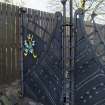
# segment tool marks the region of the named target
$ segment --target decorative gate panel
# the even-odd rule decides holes
[[[105,46],[103,42],[100,38],[100,36],[96,27],[92,27],[95,28],[92,30],[94,31],[89,34],[86,33],[85,28],[84,18],[84,14],[82,10],[78,9],[75,14],[76,19],[75,20],[75,26],[77,30],[76,34],[75,32],[76,42],[76,48],[75,63],[76,61],[75,68],[75,103],[77,105],[102,105],[105,103],[104,99],[105,101],[104,95],[105,97],[105,78],[104,59],[102,59],[105,55]],[[94,22],[94,18],[93,20],[93,24],[95,24]],[[77,17],[78,15],[78,19]]]
[[[23,18],[22,24],[23,32],[23,45],[24,49],[23,62],[23,84],[24,94],[25,96],[29,96],[35,100],[42,103],[46,105],[61,105],[63,82],[62,62],[62,31],[61,33],[62,16],[60,12],[56,13],[55,16],[51,14],[44,13],[44,15],[42,12],[33,10],[27,10],[25,14],[24,12],[22,19]],[[34,46],[30,48],[28,48],[25,46],[28,40],[30,36],[34,42]]]

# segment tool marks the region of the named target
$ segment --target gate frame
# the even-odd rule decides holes
[[[74,86],[75,82],[74,84],[74,78],[75,62],[75,47],[72,46],[75,46],[75,39],[73,27],[73,8],[72,10],[73,6],[73,1],[71,0],[69,0],[69,7],[70,11],[69,16],[70,14],[69,23],[70,24],[66,24],[66,4],[67,0],[61,0],[61,2],[63,6],[63,33],[62,37],[63,35],[62,40],[63,41],[62,44],[63,48],[62,49],[62,54],[63,52],[62,56],[63,62],[62,60],[63,64],[64,78],[64,105],[74,105],[74,91],[75,91]],[[70,37],[69,35],[70,41],[70,45],[67,45],[70,47],[69,54],[70,52],[69,58],[70,56],[69,61],[69,66],[70,66],[68,70],[65,63],[66,58],[66,54],[65,50],[66,48],[66,44],[65,46],[66,41],[64,40],[66,36],[66,27],[69,26],[69,33]],[[66,87],[67,84],[69,84],[69,88]],[[68,94],[68,88],[69,90],[69,97]],[[70,99],[71,97],[71,101],[70,103]],[[70,82],[71,81],[73,82]]]

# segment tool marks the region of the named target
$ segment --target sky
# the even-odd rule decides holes
[[[21,0],[25,2],[24,5],[25,7],[39,10],[48,12],[52,12],[53,11],[54,13],[54,10],[56,11],[57,10],[57,11],[62,9],[59,7],[58,9],[56,8],[56,9],[52,10],[51,9],[51,8],[49,9],[48,6],[48,0]],[[100,24],[105,24],[105,15],[104,17],[102,16],[97,15],[99,16],[96,18],[96,22]],[[11,0],[13,1],[13,5],[14,4],[17,2],[18,3],[22,1],[20,0]],[[55,8],[56,6],[53,6],[52,8]],[[4,1],[2,0],[0,0],[0,1]],[[61,0],[59,0],[59,1],[60,1]],[[77,1],[78,1],[79,0],[77,0]],[[103,21],[103,19],[104,19],[104,20]]]
[[[25,6],[25,7],[39,10],[44,11],[48,11],[48,7],[47,9],[48,5],[47,7],[48,1],[49,0],[11,0],[12,2],[12,4],[19,5],[20,6]],[[21,1],[25,2],[24,3],[24,5],[23,4],[21,5]],[[0,0],[0,2],[4,2],[4,0]]]
[[[48,9],[48,0],[28,0],[28,3],[26,0],[25,7],[26,7],[35,9],[43,11],[51,12],[52,11]],[[105,20],[101,19],[104,18],[102,16],[98,16],[98,18],[96,18],[96,22],[100,24],[104,24],[103,23],[105,24]],[[59,8],[59,10],[60,10],[60,9]]]
[[[47,2],[48,4],[47,0],[27,0],[29,1],[25,3],[25,6],[31,8],[43,11],[47,11],[48,10],[47,7]]]

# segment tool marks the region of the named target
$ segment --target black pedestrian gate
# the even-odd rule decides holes
[[[75,35],[76,39],[75,52],[75,68],[74,72],[75,80],[75,90],[74,95],[75,101],[73,102],[77,105],[104,105],[105,103],[105,97],[104,99],[105,93],[105,58],[104,60],[105,54],[105,45],[101,38],[101,35],[98,33],[100,33],[94,20],[94,14],[92,14],[93,27],[91,27],[92,30],[93,31],[88,34],[85,29],[84,15],[84,11],[82,9],[78,9],[75,13],[75,26],[76,30]],[[102,27],[101,25],[101,29],[103,29]],[[78,15],[78,19],[77,17]]]
[[[30,9],[21,8],[21,13],[19,13],[20,8],[18,7],[0,3],[1,8],[0,9],[1,13],[0,20],[1,18],[0,25],[1,25],[0,32],[0,85],[4,83],[9,83],[14,81],[20,77],[20,65],[21,63],[22,91],[24,96],[28,96],[36,101],[46,105],[105,105],[105,44],[102,38],[104,36],[104,32],[101,32],[104,30],[105,26],[96,27],[99,26],[95,22],[94,17],[97,15],[94,13],[91,15],[93,23],[91,24],[90,29],[86,33],[87,26],[85,29],[84,14],[85,16],[84,6],[83,2],[83,7],[79,8],[75,11],[74,18],[74,23],[72,17],[72,0],[69,1],[71,6],[70,11],[71,16],[70,20],[70,24],[66,24],[66,0],[62,0],[62,2],[64,9],[63,19],[61,13],[57,12],[55,15],[44,12],[39,11]],[[20,40],[21,42],[21,50],[20,47]],[[19,15],[21,14],[21,18]],[[84,1],[86,0],[81,0]],[[91,28],[91,33],[90,31]],[[21,35],[20,33],[21,30]]]
[[[62,21],[62,17],[61,13],[58,12],[54,15],[50,14],[52,15],[48,17],[43,17],[43,16],[40,11],[30,11],[30,13],[34,12],[32,13],[34,14],[28,14],[27,11],[22,10],[22,24],[23,50],[24,48],[23,57],[23,89],[24,95],[32,98],[37,101],[42,103],[46,105],[61,105],[62,99],[63,80],[62,61],[62,32],[61,27]],[[47,16],[49,15],[46,12]],[[44,25],[43,23],[44,21]]]

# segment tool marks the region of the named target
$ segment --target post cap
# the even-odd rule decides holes
[[[67,0],[61,0],[61,2],[64,6],[66,4]]]

